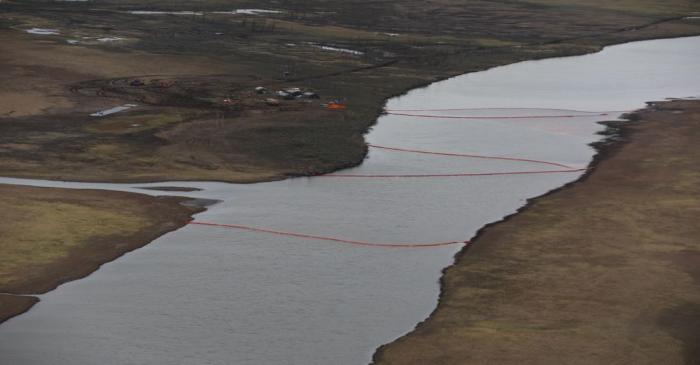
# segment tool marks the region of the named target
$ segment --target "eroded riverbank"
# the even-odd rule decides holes
[[[517,364],[664,363],[695,363],[700,355],[697,338],[700,331],[700,300],[698,268],[700,264],[699,230],[696,223],[700,218],[700,101],[675,101],[656,104],[632,116],[633,122],[613,122],[615,141],[598,144],[599,153],[592,171],[579,181],[532,201],[525,209],[503,221],[483,228],[470,247],[459,254],[455,264],[444,271],[440,302],[434,313],[411,333],[379,349],[374,358],[374,364],[454,364],[477,363]]]

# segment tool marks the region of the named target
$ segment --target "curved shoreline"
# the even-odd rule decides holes
[[[600,134],[608,137],[591,145],[596,149],[596,154],[587,172],[577,179],[536,198],[528,199],[526,204],[516,212],[498,221],[486,225],[479,230],[469,245],[456,254],[454,264],[442,270],[440,281],[440,294],[437,307],[425,320],[421,322],[410,332],[378,348],[373,355],[372,364],[398,364],[429,363],[438,359],[443,364],[461,364],[467,361],[464,348],[474,345],[464,343],[460,352],[450,352],[460,348],[450,340],[450,333],[465,333],[460,331],[472,331],[474,336],[479,336],[479,327],[470,327],[470,320],[464,322],[460,319],[454,319],[461,324],[447,323],[443,320],[436,321],[436,317],[445,315],[446,307],[458,305],[460,299],[455,299],[455,289],[470,284],[456,283],[471,280],[464,277],[456,277],[457,271],[472,264],[474,260],[480,260],[479,256],[469,255],[475,250],[486,250],[498,240],[505,240],[502,236],[511,234],[518,238],[518,232],[522,230],[513,220],[535,209],[546,210],[540,206],[563,193],[585,186],[592,177],[597,177],[600,165],[616,160],[616,156],[626,147],[640,143],[636,138],[645,128],[650,129],[643,122],[653,121],[658,129],[665,119],[658,122],[660,117],[673,118],[672,113],[680,112],[680,123],[691,124],[699,120],[683,120],[683,114],[688,110],[693,110],[697,119],[700,112],[700,101],[694,100],[674,99],[670,101],[656,102],[649,102],[647,107],[625,115],[623,121],[599,122],[608,128]],[[690,314],[675,311],[674,307],[667,308],[659,314],[660,318],[664,316],[675,316],[691,323],[683,325],[676,323],[664,325],[672,337],[683,342],[685,347],[682,355],[687,363],[692,363],[700,352],[693,336],[700,328],[693,328],[694,311],[700,307],[700,302],[686,301],[682,299],[676,299],[677,305],[695,305],[696,309],[690,309]],[[527,349],[520,348],[522,354],[515,351],[508,356],[482,351],[475,356],[494,356],[501,363],[551,363],[543,360],[543,354],[527,353]],[[492,341],[493,347],[506,351],[509,343],[506,339],[500,342],[497,336]],[[691,264],[686,263],[679,269],[697,278],[697,274]],[[567,210],[567,206],[560,205],[548,206],[551,215]],[[697,253],[688,260],[699,262],[699,251],[687,251]],[[507,293],[498,300],[516,303],[516,298],[504,299]],[[500,275],[506,279],[515,274],[502,272],[494,275]],[[545,223],[527,229],[545,229]],[[591,358],[579,358],[578,361],[592,361]],[[690,328],[680,331],[676,326]],[[468,317],[470,313],[462,311],[463,315]],[[496,230],[500,230],[499,234],[491,234]],[[498,326],[492,331],[499,332]],[[500,318],[491,318],[494,322]],[[465,296],[462,290],[460,297]],[[479,287],[478,283],[470,283]],[[582,356],[577,353],[575,357]]]
[[[148,221],[145,225],[128,233],[113,235],[88,234],[78,246],[68,248],[52,261],[43,263],[36,263],[18,267],[20,272],[8,281],[0,282],[0,323],[27,311],[35,304],[39,302],[39,298],[33,296],[46,293],[65,283],[84,278],[97,270],[103,265],[139,248],[143,247],[164,234],[174,231],[186,225],[196,213],[202,212],[204,208],[186,203],[191,199],[172,197],[154,197],[138,194],[110,191],[81,190],[0,185],[0,189],[5,193],[16,194],[31,194],[34,199],[27,199],[26,205],[31,206],[35,200],[52,202],[55,198],[54,194],[64,201],[69,201],[73,204],[91,204],[91,200],[97,199],[108,204],[131,204],[145,207],[144,211],[132,212],[141,218]],[[8,238],[22,241],[26,238],[21,235]],[[15,258],[10,251],[6,261]],[[43,218],[35,218],[39,225]],[[77,227],[64,227],[69,230]]]
[[[487,231],[493,227],[508,223],[515,217],[528,210],[537,202],[577,184],[582,183],[594,173],[600,162],[613,156],[615,152],[625,143],[630,142],[624,139],[629,137],[621,126],[632,121],[631,117],[625,116],[623,121],[602,121],[597,123],[606,125],[607,129],[600,134],[608,137],[600,141],[591,144],[596,150],[596,154],[584,173],[577,179],[537,197],[527,199],[525,204],[515,212],[504,217],[500,220],[486,224],[478,230],[471,240],[469,245],[465,245],[454,257],[454,263],[447,267],[443,268],[439,283],[440,287],[440,293],[437,306],[427,318],[417,324],[412,331],[388,343],[378,347],[373,355],[371,365],[380,364],[385,351],[401,339],[408,336],[427,325],[445,303],[447,294],[445,290],[446,282],[446,275],[451,268],[459,265],[472,247],[480,243],[481,238]],[[637,115],[646,109],[640,109],[627,115]]]

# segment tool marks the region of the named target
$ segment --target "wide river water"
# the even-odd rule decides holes
[[[416,248],[371,247],[317,239],[289,237],[222,227],[188,225],[108,264],[85,279],[70,282],[45,295],[31,311],[0,325],[0,364],[17,365],[210,364],[367,364],[376,348],[408,332],[436,307],[441,270],[450,264],[463,244]],[[700,37],[638,42],[609,47],[592,55],[523,62],[444,80],[387,101],[387,109],[406,115],[384,114],[366,138],[373,145],[452,153],[503,156],[550,161],[577,168],[586,167],[595,152],[588,144],[600,139],[598,121],[615,119],[622,111],[643,108],[645,101],[700,96]],[[469,240],[479,228],[512,213],[533,198],[578,178],[582,172],[450,177],[350,177],[346,175],[405,175],[557,170],[564,168],[539,163],[423,154],[373,148],[363,165],[327,177],[297,178],[284,181],[246,185],[202,182],[168,182],[152,184],[95,184],[1,178],[0,183],[120,190],[156,195],[181,195],[222,201],[195,217],[196,221],[239,225],[372,242],[421,243]],[[183,193],[142,190],[147,185],[199,187],[202,191]],[[611,112],[607,115],[582,111]]]

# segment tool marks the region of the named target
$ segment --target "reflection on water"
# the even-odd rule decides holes
[[[152,244],[112,262],[87,278],[69,283],[48,294],[31,311],[0,326],[0,364],[360,364],[368,362],[375,348],[411,330],[434,309],[439,291],[438,280],[442,269],[449,264],[461,245],[414,249],[390,249],[363,247],[213,227],[192,225],[161,237]],[[387,110],[463,109],[410,112],[442,116],[544,116],[536,119],[440,118],[384,114],[367,139],[374,145],[450,153],[517,157],[555,162],[576,167],[586,166],[594,152],[588,144],[598,139],[599,120],[612,118],[593,114],[574,118],[563,116],[561,109],[599,111],[638,109],[648,100],[700,95],[700,37],[635,43],[608,48],[599,54],[514,64],[441,82],[388,101]],[[375,242],[426,242],[467,240],[482,226],[514,212],[528,199],[576,179],[580,173],[438,178],[303,178],[249,185],[190,182],[168,182],[146,185],[196,187],[202,191],[168,192],[138,189],[144,185],[69,183],[4,179],[0,182],[48,186],[83,187],[134,191],[156,195],[181,195],[222,201],[196,217],[197,221],[242,225]],[[541,164],[518,161],[473,159],[372,149],[365,164],[338,174],[430,174],[552,169]]]

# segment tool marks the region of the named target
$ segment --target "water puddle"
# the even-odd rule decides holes
[[[101,117],[117,113],[128,110],[137,106],[136,104],[123,104],[125,105],[115,107],[90,114],[90,116],[95,117]]]

